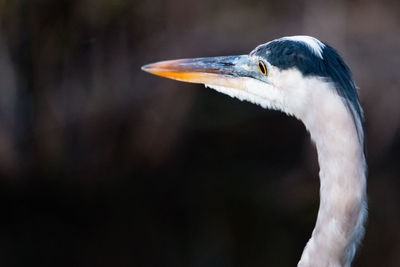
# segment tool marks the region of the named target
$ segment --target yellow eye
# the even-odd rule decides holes
[[[266,66],[264,62],[260,60],[258,64],[258,68],[260,72],[264,75],[267,75],[267,70]]]

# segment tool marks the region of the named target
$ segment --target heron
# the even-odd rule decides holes
[[[320,201],[316,222],[310,238],[303,251],[297,267],[350,267],[357,248],[364,234],[364,226],[367,214],[366,173],[367,167],[364,150],[364,119],[363,110],[360,104],[357,89],[350,70],[342,58],[332,46],[311,36],[299,35],[279,38],[258,46],[248,54],[231,56],[207,57],[162,61],[142,66],[142,70],[160,76],[180,81],[203,84],[207,87],[237,99],[248,101],[267,109],[279,110],[300,120],[305,126],[316,148],[318,157],[320,186]]]

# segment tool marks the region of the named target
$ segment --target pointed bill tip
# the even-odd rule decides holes
[[[161,76],[169,78],[173,78],[174,77],[169,77],[165,74],[172,73],[179,73],[189,71],[184,68],[179,67],[179,63],[180,64],[182,60],[169,60],[167,61],[162,61],[154,63],[147,64],[142,66],[141,70],[152,74]]]
[[[149,71],[151,68],[151,64],[148,64],[141,66],[141,70],[146,72],[150,72]]]

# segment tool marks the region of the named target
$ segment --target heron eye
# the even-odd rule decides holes
[[[266,66],[264,62],[260,60],[258,64],[258,68],[260,72],[264,75],[267,75],[267,70]]]

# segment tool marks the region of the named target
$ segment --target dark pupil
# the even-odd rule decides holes
[[[266,73],[264,65],[260,62],[259,65],[259,67],[262,73],[265,74]]]

